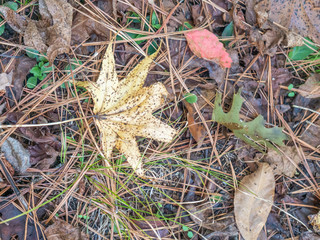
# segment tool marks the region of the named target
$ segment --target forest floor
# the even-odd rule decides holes
[[[230,0],[97,0],[93,1],[39,0],[1,1],[0,12],[4,20],[0,24],[0,94],[1,146],[0,199],[0,239],[262,239],[320,239],[319,189],[320,131],[320,59],[318,52],[320,41],[320,1]],[[162,142],[159,136],[144,137],[133,135],[133,146],[117,144],[106,160],[105,142],[101,136],[100,119],[95,110],[94,94],[77,82],[96,81],[102,68],[102,60],[109,44],[112,44],[116,73],[121,83],[137,64],[160,48],[159,52],[150,66],[142,71],[148,73],[142,89],[150,89],[154,86],[164,86],[168,93],[159,108],[148,110],[176,134],[168,141]],[[232,59],[232,66],[226,66],[218,56],[211,59],[205,57],[215,46],[212,41],[197,43],[198,51],[193,50],[187,34],[199,32],[218,37],[223,46],[219,51]],[[128,162],[134,150],[138,151],[144,173],[139,175]],[[124,141],[121,134],[132,134],[127,127],[116,136]],[[110,136],[104,131],[106,141],[111,140],[112,130]],[[104,81],[109,81],[113,75],[109,73]],[[135,125],[128,120],[129,127]],[[108,85],[107,92],[113,87]]]

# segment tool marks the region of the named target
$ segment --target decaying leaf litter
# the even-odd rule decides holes
[[[5,230],[3,238],[21,235],[61,239],[74,234],[77,239],[229,239],[242,237],[246,239],[284,239],[288,238],[317,239],[319,203],[318,195],[319,123],[319,63],[317,51],[319,44],[319,2],[296,1],[284,2],[271,0],[235,2],[222,0],[177,2],[172,0],[160,1],[42,1],[7,2],[0,7],[1,15],[6,22],[1,40],[2,95],[1,138],[2,151],[1,192],[3,199],[0,210],[5,220],[22,213],[24,217],[10,221],[28,233]],[[6,214],[12,206],[7,201],[14,203],[15,214]],[[60,223],[59,234],[51,234]],[[33,77],[34,87],[27,83]],[[27,220],[29,228],[23,228]]]

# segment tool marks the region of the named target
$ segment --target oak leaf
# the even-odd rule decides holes
[[[222,106],[222,94],[218,92],[215,100],[213,114],[213,120],[223,125],[233,131],[234,135],[253,147],[262,152],[264,152],[264,148],[258,145],[257,143],[264,145],[269,148],[276,149],[272,144],[276,144],[280,146],[284,145],[283,141],[287,139],[285,134],[282,133],[282,128],[276,127],[270,128],[266,128],[265,125],[266,122],[261,114],[253,120],[248,122],[243,122],[240,118],[240,112],[243,101],[244,101],[241,96],[241,88],[236,95],[235,93],[234,95],[231,108],[228,113],[224,113]]]
[[[115,68],[115,62],[112,50],[112,43],[108,47],[102,63],[102,68],[99,76],[96,82],[77,82],[78,85],[86,88],[92,96],[94,103],[93,113],[97,115],[96,121],[97,125],[101,132],[101,138],[102,148],[106,159],[110,158],[113,148],[115,147],[126,156],[129,163],[136,171],[139,176],[143,176],[143,172],[140,152],[135,137],[137,136],[149,138],[160,141],[167,142],[171,141],[176,132],[173,128],[163,123],[152,115],[153,111],[159,108],[163,103],[163,98],[168,94],[164,85],[159,82],[148,87],[142,87],[147,76],[150,66],[157,54],[159,50],[152,55],[145,58],[129,73],[125,79],[119,82]]]

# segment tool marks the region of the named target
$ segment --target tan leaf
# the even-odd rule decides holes
[[[5,89],[6,87],[11,85],[12,83],[13,72],[12,70],[9,74],[5,73],[1,73],[0,76],[0,91],[5,91]]]
[[[163,123],[151,114],[163,104],[163,98],[168,94],[163,84],[159,83],[146,87],[142,87],[147,76],[150,66],[158,51],[152,55],[145,58],[129,73],[125,79],[119,82],[115,68],[115,63],[112,50],[112,44],[110,44],[104,57],[100,74],[96,82],[78,82],[78,85],[86,88],[92,96],[94,103],[93,113],[99,116],[95,121],[101,132],[101,140],[102,146],[106,159],[110,158],[114,147],[118,148],[127,158],[130,165],[136,170],[138,175],[143,176],[141,156],[135,137],[137,136],[149,138],[160,141],[167,142],[171,141],[176,132],[174,129]]]
[[[68,223],[64,221],[57,219],[54,224],[50,225],[46,230],[45,228],[45,234],[48,240],[87,240],[89,239],[86,235],[85,233],[81,232],[81,229],[79,227],[75,227]]]
[[[187,115],[188,127],[192,136],[196,141],[198,144],[198,146],[201,146],[205,138],[206,134],[206,130],[204,126],[201,122],[199,123],[196,122],[194,118],[195,110],[193,106],[189,103],[185,101],[183,101],[184,104],[188,112]]]
[[[63,53],[68,53],[69,51],[71,36],[72,14],[73,10],[72,6],[65,0],[39,0],[39,11],[42,19],[38,21],[33,20],[26,16],[19,15],[9,8],[4,6],[0,6],[0,12],[5,18],[9,25],[16,31],[24,35],[24,44],[46,54],[51,64],[57,55]]]
[[[22,173],[23,173],[31,166],[30,161],[30,154],[28,150],[26,150],[20,142],[14,138],[8,137],[4,142],[1,147],[1,150],[4,154],[6,159],[13,167],[17,172]]]
[[[299,89],[299,94],[306,98],[320,98],[320,74],[314,74],[308,78],[305,83],[300,86]]]
[[[265,224],[268,216],[271,209],[274,195],[275,187],[275,181],[274,176],[269,164],[265,163],[260,163],[257,171],[249,175],[244,177],[240,183],[240,187],[235,191],[234,205],[235,217],[238,228],[245,240],[256,240],[258,237],[261,230]]]
[[[273,170],[274,174],[277,175],[283,174],[289,176],[289,177],[293,177],[296,171],[296,166],[300,163],[302,159],[299,156],[297,151],[295,147],[282,146],[281,149],[284,153],[284,154],[278,152],[273,149],[269,149],[264,161],[270,164],[270,166]]]
[[[310,215],[308,217],[309,221],[309,225],[310,224],[312,225],[314,230],[316,233],[320,233],[320,211],[316,214]]]
[[[4,95],[6,91],[5,90],[6,87],[11,85],[12,84],[13,76],[13,72],[12,70],[9,74],[5,73],[1,73],[0,76],[0,96]],[[0,114],[2,113],[5,107],[5,103],[2,103],[0,106]]]

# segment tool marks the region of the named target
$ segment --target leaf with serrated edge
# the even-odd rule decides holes
[[[115,147],[126,156],[129,163],[136,171],[139,176],[143,176],[141,156],[136,140],[136,136],[144,137],[165,142],[170,142],[176,133],[174,129],[163,123],[152,115],[153,111],[159,108],[163,103],[163,98],[168,94],[163,84],[157,83],[148,87],[142,87],[146,78],[151,64],[158,53],[159,50],[155,53],[145,58],[129,73],[125,79],[119,82],[115,68],[115,62],[112,49],[112,43],[108,47],[102,63],[102,67],[97,82],[78,82],[77,85],[84,87],[88,90],[92,97],[94,102],[94,106],[93,113],[99,116],[96,120],[97,125],[101,132],[101,141],[104,154],[106,159],[110,158],[114,147]]]
[[[266,163],[260,163],[257,171],[243,178],[238,189],[235,191],[234,204],[234,209],[236,222],[239,230],[241,234],[245,240],[256,240],[258,237],[261,230],[265,224],[272,206],[274,196],[275,186],[275,181],[273,173],[271,167]]]

